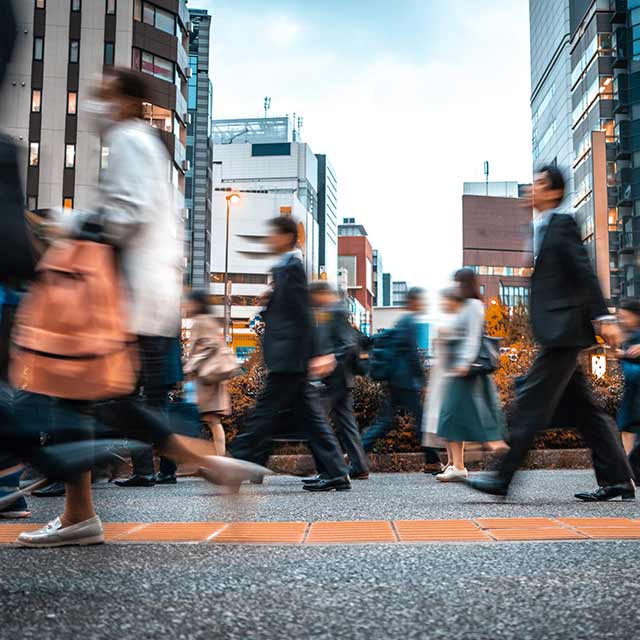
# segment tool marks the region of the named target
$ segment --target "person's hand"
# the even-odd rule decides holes
[[[269,287],[259,296],[258,301],[258,305],[262,307],[267,307],[269,303],[273,291],[272,287]]]
[[[311,359],[309,363],[309,377],[313,379],[322,379],[327,377],[335,370],[337,363],[334,354],[327,354],[329,355],[318,356]]]
[[[470,368],[467,366],[461,366],[454,368],[453,372],[456,377],[465,377],[469,374]]]
[[[640,358],[640,344],[636,344],[638,345],[633,345],[626,350],[625,354],[627,356],[633,358]]]
[[[599,328],[598,332],[608,345],[614,348],[618,348],[622,341],[622,333],[618,325],[614,323],[604,322]]]

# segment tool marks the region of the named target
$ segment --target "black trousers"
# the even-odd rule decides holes
[[[317,464],[332,478],[346,476],[348,472],[338,441],[327,420],[321,398],[317,389],[309,385],[305,374],[290,374],[268,373],[266,384],[257,402],[246,429],[237,435],[230,445],[230,452],[234,457],[262,464],[271,447],[271,439],[278,429],[280,417],[283,411],[300,408],[300,416],[304,420],[309,444]]]
[[[578,357],[581,350],[577,348],[552,348],[541,351],[526,376],[517,396],[513,413],[510,449],[498,468],[498,475],[508,483],[524,461],[538,431],[548,427],[558,406],[566,397],[574,407],[575,425],[591,450],[595,473],[600,486],[625,482],[631,478],[631,470],[613,422],[597,404],[587,380],[578,365]]]

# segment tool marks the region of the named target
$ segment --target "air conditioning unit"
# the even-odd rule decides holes
[[[187,31],[190,33],[193,33],[194,31],[194,24],[192,21],[188,21],[186,24]]]
[[[182,168],[184,172],[186,172],[190,171],[191,167],[191,163],[190,160],[183,160],[182,163]]]
[[[184,120],[187,125],[191,125],[192,123],[192,115],[189,113],[185,113],[184,116]]]
[[[187,78],[191,78],[193,74],[192,68],[191,67],[187,67],[185,71],[186,76]]]

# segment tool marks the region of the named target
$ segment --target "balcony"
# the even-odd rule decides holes
[[[180,87],[176,85],[175,87],[176,95],[176,105],[175,109],[177,117],[184,123],[186,123],[186,116],[188,112],[187,102],[182,93]]]
[[[631,157],[631,144],[630,139],[626,137],[622,137],[617,140],[616,145],[616,160],[629,160]]]
[[[612,24],[626,24],[627,0],[610,0],[610,8],[612,12],[611,21]]]
[[[619,246],[618,251],[622,254],[628,254],[634,252],[634,234],[630,232],[620,232],[618,235],[619,242]]]
[[[620,27],[613,33],[613,47],[614,53],[613,68],[626,68],[628,60],[627,31],[626,27]]]

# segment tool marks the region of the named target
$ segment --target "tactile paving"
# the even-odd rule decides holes
[[[551,518],[541,517],[531,517],[527,518],[480,518],[474,519],[482,529],[524,529],[545,527],[558,525],[557,521]]]
[[[532,541],[555,540],[575,540],[584,539],[583,535],[573,529],[556,526],[555,527],[525,528],[508,529],[504,528],[493,529],[487,531],[496,541]]]
[[[573,527],[586,527],[601,526],[608,527],[631,526],[633,525],[640,526],[640,522],[627,518],[594,517],[588,518],[558,518],[558,521]]]
[[[9,524],[0,524],[0,544],[14,543],[20,533],[33,531],[39,529],[45,525],[43,524],[36,524],[28,523],[16,524],[13,523]]]
[[[472,521],[464,520],[401,520],[394,523],[400,542],[441,541],[489,541],[492,539]]]
[[[396,542],[396,537],[390,521],[321,521],[312,523],[306,541],[308,543],[352,543],[375,542]]]
[[[217,531],[223,527],[225,523],[217,522],[166,522],[162,523],[151,523],[131,530],[118,536],[117,540],[127,542],[202,542],[206,540]]]
[[[235,522],[224,527],[219,534],[212,538],[209,542],[220,543],[288,543],[293,544],[302,543],[308,524],[304,522]]]

